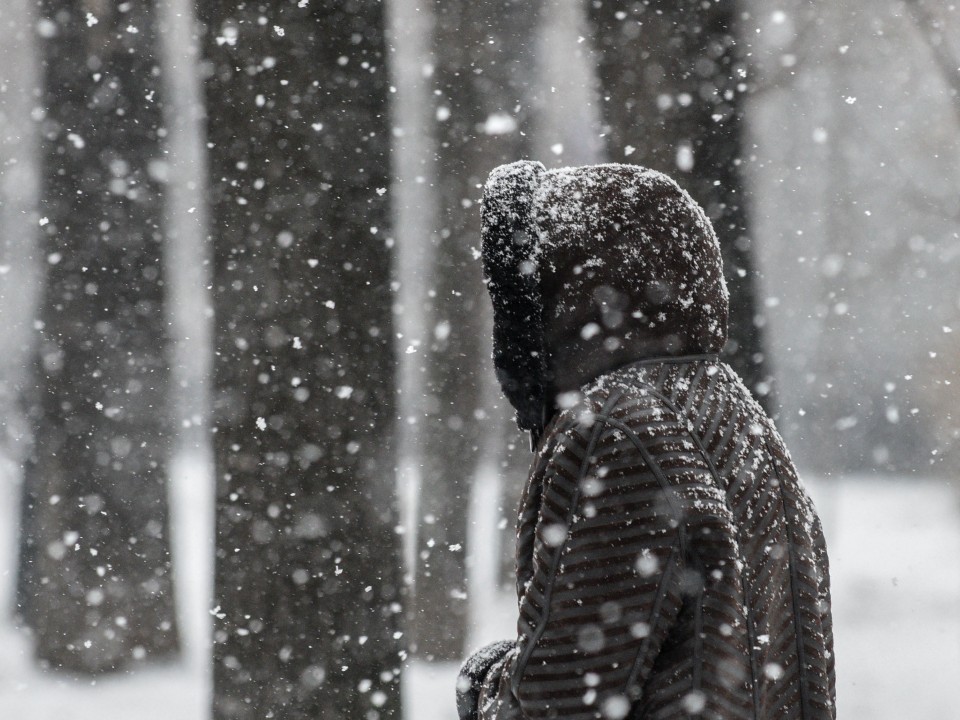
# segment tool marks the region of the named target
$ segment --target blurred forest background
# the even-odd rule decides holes
[[[643,164],[669,173],[705,207],[721,239],[734,312],[727,358],[775,418],[826,520],[834,565],[841,716],[946,717],[954,704],[946,678],[960,670],[960,453],[960,193],[960,14],[952,3],[916,0],[613,2],[606,0],[5,0],[0,7],[0,471],[0,707],[5,717],[146,718],[441,718],[453,712],[452,670],[467,648],[511,632],[513,514],[530,456],[492,375],[489,310],[477,259],[481,184],[494,166],[528,156],[553,167],[610,161]],[[944,690],[916,698],[916,689],[939,678]]]

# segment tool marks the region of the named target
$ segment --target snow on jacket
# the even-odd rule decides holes
[[[615,164],[546,171],[540,163],[518,162],[495,169],[484,190],[482,256],[495,315],[494,356],[499,381],[517,411],[518,423],[538,441],[519,514],[517,554],[518,640],[489,647],[467,662],[459,686],[461,715],[486,720],[707,718],[776,720],[834,718],[835,688],[827,556],[820,524],[776,429],[730,367],[716,357],[726,339],[727,295],[716,237],[701,208],[667,176],[640,167]]]

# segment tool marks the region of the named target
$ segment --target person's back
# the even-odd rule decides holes
[[[519,513],[517,557],[519,611],[518,640],[489,647],[465,663],[458,701],[462,718],[513,718],[834,718],[834,683],[827,558],[820,525],[776,430],[733,371],[716,357],[725,340],[727,307],[716,239],[700,208],[665,175],[620,164],[548,172],[536,163],[516,163],[493,172],[484,199],[484,261],[495,311],[495,363],[503,388],[538,445]]]

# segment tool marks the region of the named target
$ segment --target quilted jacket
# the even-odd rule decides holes
[[[726,338],[727,297],[715,234],[701,208],[667,176],[635,166],[607,165],[546,171],[539,163],[521,162],[495,169],[484,191],[482,256],[495,315],[494,358],[500,383],[516,409],[519,425],[532,433],[536,450],[519,511],[517,551],[518,634],[515,642],[500,643],[468,661],[472,676],[467,715],[482,720],[709,718],[774,720],[834,718],[835,687],[827,553],[820,523],[776,429],[730,367],[716,357]]]

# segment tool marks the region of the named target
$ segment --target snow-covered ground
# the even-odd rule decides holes
[[[955,491],[944,482],[920,482],[908,478],[895,482],[853,477],[841,483],[817,484],[813,490],[826,525],[834,590],[834,610],[838,680],[838,717],[858,720],[906,718],[929,720],[960,717],[960,703],[955,684],[960,674],[960,509]]]
[[[928,480],[856,477],[810,483],[824,522],[830,547],[834,588],[839,717],[844,720],[940,719],[960,716],[953,682],[960,676],[960,502],[947,483]],[[30,664],[28,640],[9,627],[0,629],[0,718],[15,720],[143,720],[160,719],[207,720],[208,676],[196,665],[198,654],[188,664],[141,671],[129,676],[98,680],[96,684],[37,672]],[[455,664],[426,666],[413,663],[404,677],[408,720],[448,720],[456,716],[452,694]],[[511,598],[504,594],[476,634],[477,642],[511,635],[514,621]]]

